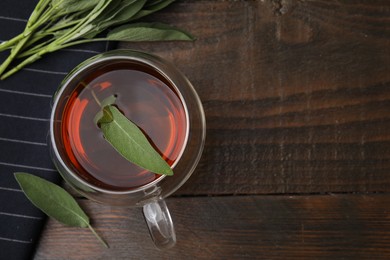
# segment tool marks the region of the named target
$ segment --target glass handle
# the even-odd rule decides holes
[[[166,249],[170,248],[174,246],[176,242],[176,236],[172,220],[167,206],[164,200],[158,200],[149,203],[143,206],[143,213],[147,224],[149,229],[150,234],[155,244],[158,249]]]

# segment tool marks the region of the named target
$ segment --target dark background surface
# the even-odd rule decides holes
[[[47,137],[49,126],[52,96],[66,74],[79,63],[92,56],[107,50],[111,46],[103,42],[85,45],[72,49],[62,50],[50,55],[28,67],[21,70],[13,77],[0,81],[0,216],[0,259],[31,259],[35,248],[46,220],[44,214],[31,203],[23,193],[14,176],[14,172],[28,172],[54,182],[59,183],[61,179],[51,161],[47,144]],[[0,42],[10,39],[23,31],[29,16],[39,0],[0,0]],[[0,64],[4,61],[9,53],[9,49],[0,53]]]
[[[207,139],[204,154],[196,171],[187,183],[167,201],[176,227],[178,242],[176,248],[163,252],[156,250],[147,232],[140,209],[123,209],[99,205],[82,199],[78,199],[91,217],[97,230],[111,246],[109,250],[102,248],[89,230],[66,227],[54,221],[49,221],[35,255],[35,259],[128,259],[132,258],[163,259],[205,258],[212,259],[250,258],[271,259],[305,258],[312,259],[390,258],[390,82],[390,1],[326,1],[322,0],[238,1],[187,0],[179,2],[149,19],[167,22],[189,31],[199,39],[194,42],[120,44],[121,46],[155,53],[175,63],[190,79],[201,97],[207,117]]]

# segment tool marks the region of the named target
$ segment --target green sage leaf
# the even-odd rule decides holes
[[[52,0],[52,4],[60,11],[61,16],[72,13],[84,11],[91,10],[98,4],[100,0]]]
[[[103,116],[97,121],[100,127],[106,140],[127,160],[145,169],[158,174],[173,175],[173,171],[167,163],[161,156],[152,146],[137,125],[136,125],[124,116],[115,106],[110,105],[103,108]]]
[[[29,200],[39,209],[49,216],[66,225],[76,227],[89,228],[102,244],[106,247],[109,247],[97,234],[90,224],[89,218],[71,195],[62,188],[46,180],[31,174],[20,172],[14,173],[14,174],[14,175],[21,188]]]
[[[109,105],[113,105],[115,102],[117,97],[115,96],[117,95],[111,95],[101,101],[100,105],[101,107],[105,107]]]
[[[97,102],[101,108],[103,108],[109,105],[111,105],[115,104],[116,98],[116,96],[115,95],[111,95],[108,97],[104,99],[100,102],[97,98],[95,94],[92,89],[92,92],[91,92]],[[95,116],[93,122],[97,125],[99,124],[99,120],[104,116],[103,111],[104,110],[100,110]]]
[[[72,196],[62,188],[54,184],[39,177],[25,173],[15,173],[15,177],[23,191],[31,202],[49,216],[68,226],[84,227],[88,227],[89,223],[89,218],[80,207]]]
[[[93,22],[95,29],[88,34],[83,37],[86,38],[92,38],[96,36],[100,32],[105,30],[109,27],[120,24],[122,24],[128,21],[136,14],[140,11],[146,2],[146,0],[132,0],[130,1],[114,2],[98,17]],[[113,4],[118,3],[115,5]]]
[[[160,10],[166,7],[175,1],[177,0],[150,0],[145,4],[145,8],[144,8],[140,11],[133,17],[132,16],[132,20],[135,20],[151,14]]]
[[[195,39],[192,35],[184,31],[170,26],[165,24],[157,23],[136,23],[134,24],[124,25],[116,28],[109,32],[107,36],[107,40],[124,41],[169,41],[178,40],[187,41],[191,41]]]
[[[172,2],[176,0],[167,0],[169,1],[165,0],[147,0],[147,4],[145,5],[146,9],[148,7],[150,7],[161,4],[162,3],[168,2],[168,1]]]
[[[105,21],[99,25],[104,27],[105,28],[118,24],[126,22],[131,19],[134,15],[140,11],[145,4],[147,0],[138,0],[134,1],[127,1],[122,4],[122,8],[116,10],[116,12],[110,17],[105,17],[104,19]]]

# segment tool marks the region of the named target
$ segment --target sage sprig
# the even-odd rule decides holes
[[[191,35],[174,27],[157,23],[134,23],[139,19],[165,8],[176,0],[40,0],[31,15],[23,32],[11,39],[0,44],[0,52],[10,49],[10,54],[0,67],[0,79],[4,79],[17,72],[25,66],[34,62],[49,53],[65,48],[84,43],[96,41],[148,41],[181,40],[187,41],[195,39]],[[15,63],[15,59],[18,60],[15,67],[9,69],[10,64]],[[114,29],[104,36],[104,32],[111,28]]]
[[[96,232],[90,224],[89,218],[70,194],[61,187],[34,175],[26,173],[19,172],[14,174],[17,181],[28,199],[39,209],[49,216],[66,225],[76,227],[89,228],[99,241],[107,248],[109,248],[107,244]]]

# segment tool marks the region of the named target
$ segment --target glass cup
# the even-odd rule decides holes
[[[157,56],[133,50],[117,50],[101,54],[85,61],[75,68],[63,81],[54,96],[50,125],[50,148],[52,160],[61,175],[75,190],[88,199],[101,203],[115,206],[132,207],[143,207],[143,213],[152,238],[158,249],[171,248],[176,242],[176,237],[172,220],[164,199],[173,193],[186,182],[193,172],[200,159],[203,150],[206,132],[204,111],[200,100],[194,88],[185,76],[169,62]],[[172,165],[174,176],[162,176],[144,186],[124,191],[112,190],[99,187],[81,177],[74,169],[69,158],[64,158],[67,153],[61,152],[64,148],[61,137],[61,126],[63,118],[64,108],[75,86],[79,82],[84,79],[100,66],[110,63],[124,61],[145,65],[167,80],[177,93],[184,107],[187,123],[185,142],[182,148],[180,157]]]

